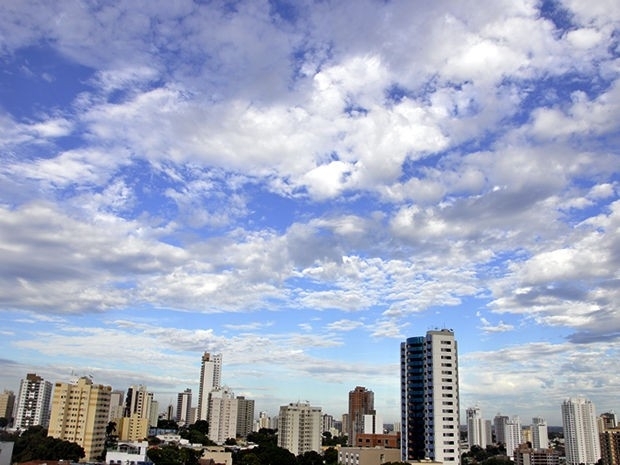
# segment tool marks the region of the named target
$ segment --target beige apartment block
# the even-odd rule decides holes
[[[90,378],[82,377],[75,383],[65,383],[59,382],[55,383],[53,392],[51,414],[48,435],[60,439],[75,442],[84,448],[85,456],[82,460],[87,462],[94,461],[103,453],[106,429],[110,404],[111,387],[93,383]]]

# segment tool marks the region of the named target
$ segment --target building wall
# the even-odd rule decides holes
[[[398,462],[400,459],[400,451],[397,449],[391,449],[379,447],[371,448],[347,447],[341,447],[338,451],[338,463],[342,465],[378,465],[390,462]]]
[[[546,421],[543,418],[537,417],[532,418],[531,435],[532,449],[547,449],[549,446],[548,433],[548,429]]]
[[[309,451],[321,452],[321,421],[322,413],[320,407],[313,407],[306,403],[297,402],[284,406],[280,407],[278,422],[278,446],[287,449],[296,456]]]
[[[128,442],[120,443],[113,449],[108,449],[106,453],[105,463],[109,465],[138,465],[139,462],[150,462],[147,456],[148,445],[148,441],[142,441],[138,442]]]
[[[505,439],[506,453],[509,457],[513,456],[515,450],[523,443],[522,436],[522,429],[520,419],[518,416],[513,416],[511,419],[504,423],[504,435]]]
[[[213,390],[221,387],[221,378],[222,358],[222,354],[212,354],[205,352],[202,357],[201,362],[201,370],[199,388],[199,396],[198,403],[197,420],[208,420],[209,398],[209,393]]]
[[[223,444],[227,439],[236,437],[237,414],[237,400],[232,392],[226,386],[213,391],[209,394],[209,418],[208,416],[209,429],[208,438],[217,444]]]
[[[487,444],[486,440],[487,437],[485,429],[486,423],[482,416],[481,409],[476,407],[466,409],[467,421],[467,432],[468,444],[470,448],[475,445],[485,449]]]
[[[192,393],[191,389],[187,388],[184,392],[178,394],[177,399],[177,404],[176,419],[177,423],[181,426],[191,424]]]
[[[13,417],[13,410],[15,402],[15,396],[13,391],[8,390],[4,390],[4,392],[0,394],[0,418],[6,418],[11,426],[11,420]]]
[[[513,456],[515,465],[560,465],[560,458],[558,452],[552,449],[539,449],[529,448],[524,445],[522,445],[515,450]]]
[[[601,458],[600,441],[598,430],[597,419],[593,403],[586,399],[582,398],[564,400],[562,407],[562,418],[565,443],[566,459],[568,465],[578,465],[582,463],[586,465],[590,465],[595,464]]]
[[[142,418],[136,412],[130,417],[123,417],[117,420],[117,432],[120,441],[136,442],[140,442],[148,438],[150,422],[149,418]]]
[[[356,438],[357,442],[356,447],[375,447],[396,448],[400,448],[400,434],[363,434],[358,434]]]
[[[401,344],[401,460],[419,460],[427,458],[447,464],[458,464],[460,459],[459,440],[459,404],[457,344],[452,331],[445,329],[436,331],[428,331],[425,337],[411,337]]]
[[[237,399],[237,415],[236,436],[242,438],[246,438],[248,434],[252,432],[254,417],[254,400],[247,399],[240,395]]]
[[[16,402],[17,405],[15,417],[14,427],[20,429],[25,430],[32,426],[39,425],[48,428],[50,417],[50,407],[52,392],[52,383],[33,373],[28,373],[26,378],[21,380],[19,393]]]
[[[620,465],[620,428],[608,428],[600,434],[601,456],[603,465]]]
[[[55,383],[52,401],[51,417],[49,427],[48,435],[57,438],[74,442],[83,447],[86,455],[84,461],[94,461],[104,451],[105,433],[108,417],[111,391],[111,387],[92,383],[91,379],[82,377],[78,380],[76,384],[64,383],[59,382]]]
[[[348,443],[350,446],[356,444],[356,436],[364,431],[364,416],[368,414],[374,414],[374,393],[362,386],[356,386],[353,390],[349,392],[348,417]]]

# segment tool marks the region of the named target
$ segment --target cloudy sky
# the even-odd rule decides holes
[[[560,404],[566,397],[583,395],[594,401],[599,412],[619,407],[617,366],[620,346],[620,3],[615,0],[267,1],[169,1],[25,0],[0,3],[0,388],[16,389],[27,372],[35,372],[54,382],[86,374],[117,389],[144,383],[164,406],[187,386],[197,392],[201,353],[223,353],[223,381],[237,394],[256,399],[256,409],[275,414],[279,405],[305,399],[337,417],[347,410],[348,391],[361,384],[375,392],[377,410],[388,422],[399,418],[399,342],[435,328],[453,328],[460,347],[461,409],[478,404],[488,419],[498,413],[521,416],[525,424],[535,415],[560,425]]]

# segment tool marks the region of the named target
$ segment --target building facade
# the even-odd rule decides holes
[[[357,386],[355,389],[349,392],[348,415],[348,421],[349,423],[347,428],[348,434],[348,445],[351,446],[356,445],[356,435],[364,432],[364,416],[370,414],[375,414],[374,405],[374,393],[362,386]]]
[[[237,413],[237,400],[231,390],[227,387],[223,387],[211,391],[209,395],[209,409],[208,407],[209,416],[207,420],[209,424],[209,430],[208,435],[209,439],[219,445],[224,444],[227,439],[236,437]]]
[[[470,448],[473,446],[478,446],[482,448],[486,448],[487,443],[486,441],[487,437],[485,429],[486,429],[486,423],[482,416],[480,407],[471,407],[466,410],[467,422],[467,432],[468,444]]]
[[[513,456],[515,465],[560,465],[560,457],[558,452],[552,449],[545,448],[539,449],[530,448],[524,445],[522,445],[515,449]]]
[[[548,432],[548,427],[545,419],[538,417],[532,418],[531,435],[532,449],[546,449],[549,447]]]
[[[504,423],[504,433],[505,441],[506,453],[508,457],[513,457],[515,450],[523,443],[521,422],[519,416],[514,416]]]
[[[562,405],[562,417],[565,445],[566,461],[567,465],[580,465],[578,464],[591,465],[596,464],[601,457],[600,442],[598,431],[597,419],[594,404],[590,401],[584,398],[566,399]]]
[[[299,402],[280,407],[278,419],[278,446],[287,449],[296,456],[311,451],[321,452],[321,440],[322,436],[321,425],[322,412],[320,407],[314,407],[307,403]]]
[[[177,399],[176,421],[179,426],[183,426],[191,423],[192,394],[191,388],[186,388],[182,393],[178,393]]]
[[[442,330],[428,331],[424,337],[411,337],[401,344],[401,461],[429,459],[446,464],[458,464],[460,460],[459,439],[459,396],[457,344],[452,330]]]
[[[197,413],[197,420],[208,420],[209,398],[209,393],[213,390],[221,388],[222,354],[212,354],[205,352],[202,357],[201,362],[201,369],[199,387],[199,395]]]
[[[398,462],[400,459],[400,451],[397,449],[392,449],[380,447],[342,447],[338,449],[338,463],[342,465],[378,465],[391,462]]]
[[[106,429],[110,404],[111,387],[93,383],[90,378],[83,377],[78,379],[76,383],[65,383],[59,382],[55,383],[52,404],[51,414],[48,435],[60,439],[75,442],[84,448],[85,454],[84,461],[95,461],[103,453]]]
[[[19,392],[16,402],[17,406],[15,416],[14,427],[18,429],[24,430],[36,425],[40,425],[46,428],[49,427],[51,398],[53,388],[52,383],[33,373],[28,373],[26,378],[21,380]]]
[[[236,436],[242,438],[247,438],[248,434],[252,432],[254,420],[254,400],[247,399],[243,396],[237,396],[237,415]]]
[[[4,390],[4,392],[0,394],[0,418],[5,418],[9,426],[12,426],[13,413],[15,401],[15,396],[13,391],[8,390]]]
[[[620,465],[620,428],[613,428],[609,427],[600,433],[601,456],[603,465]]]

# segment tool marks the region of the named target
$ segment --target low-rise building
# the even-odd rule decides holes
[[[153,463],[147,458],[148,442],[146,441],[139,442],[121,442],[114,448],[108,449],[106,452],[105,462],[109,465],[143,465]]]
[[[400,449],[380,447],[341,447],[338,451],[338,463],[344,465],[379,465],[390,462],[401,462]]]
[[[515,465],[560,465],[560,457],[558,452],[553,449],[534,449],[530,448],[525,445],[522,445],[514,450],[514,461]]]
[[[372,447],[381,446],[387,448],[400,448],[400,435],[395,433],[389,434],[369,434],[359,433],[356,437],[356,447]]]

